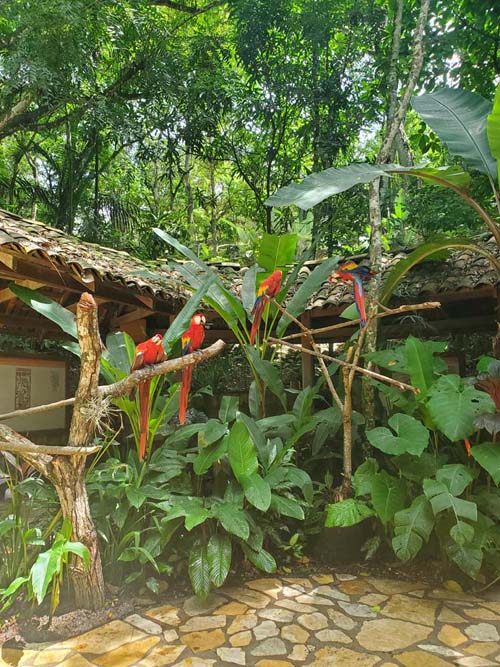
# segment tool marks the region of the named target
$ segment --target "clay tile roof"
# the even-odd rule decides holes
[[[96,278],[104,282],[111,282],[140,293],[171,300],[184,300],[188,294],[181,286],[177,275],[167,266],[160,269],[152,264],[148,264],[123,251],[82,241],[53,227],[34,221],[24,219],[0,208],[0,250],[17,254],[35,256],[40,259],[49,261],[54,270],[67,271],[82,283],[90,283]]]
[[[488,259],[469,250],[457,250],[450,253],[447,257],[423,262],[414,267],[399,284],[394,293],[395,298],[403,301],[414,302],[444,293],[455,293],[487,286],[500,286],[500,278]],[[353,302],[353,292],[351,284],[341,281],[333,283],[325,282],[309,301],[307,310],[318,309],[330,306],[345,306]],[[240,269],[237,265],[225,266],[214,262],[224,280],[235,292],[239,294],[243,277],[246,267]],[[384,254],[382,259],[383,277],[401,260],[406,258],[410,251]],[[307,262],[301,270],[297,282],[298,286],[322,260]],[[500,251],[493,239],[481,242],[483,246],[490,252],[500,258]],[[360,263],[368,263],[368,259],[359,256],[355,259]]]

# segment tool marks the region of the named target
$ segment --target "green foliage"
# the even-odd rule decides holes
[[[53,543],[49,549],[39,554],[31,568],[28,575],[18,577],[5,588],[0,590],[0,602],[3,602],[3,610],[10,606],[19,593],[22,587],[26,588],[27,600],[35,599],[38,605],[41,605],[45,598],[50,585],[51,587],[51,598],[50,613],[53,614],[59,604],[61,586],[63,579],[64,568],[67,564],[71,553],[82,559],[84,568],[89,568],[90,558],[87,547],[79,542],[70,542],[71,526],[69,520],[64,520],[60,532],[57,533]]]
[[[425,450],[429,440],[429,433],[423,424],[416,419],[408,415],[397,413],[390,418],[388,423],[397,435],[396,436],[388,429],[384,427],[378,427],[366,433],[367,438],[373,446],[387,454],[397,455],[407,453],[418,456]]]

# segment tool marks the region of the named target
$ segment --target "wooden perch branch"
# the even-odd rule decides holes
[[[100,445],[86,447],[47,445],[37,445],[21,435],[6,425],[0,425],[0,451],[7,451],[24,454],[27,453],[38,455],[42,454],[47,455],[62,455],[66,456],[77,455],[82,455],[87,456],[96,452],[102,449]]]
[[[270,337],[269,341],[274,344],[279,345],[283,345],[298,352],[302,352],[337,364],[340,366],[349,368],[376,380],[388,383],[393,385],[404,391],[408,390],[418,395],[419,390],[411,385],[399,381],[389,377],[364,368],[331,356],[305,348],[300,345],[291,343],[283,340]]]
[[[97,396],[102,398],[107,396],[115,398],[129,393],[132,388],[141,382],[158,375],[163,375],[181,370],[187,366],[200,363],[220,353],[225,347],[225,341],[219,340],[210,346],[182,357],[170,360],[135,371],[125,378],[115,383],[98,387]],[[49,404],[32,407],[22,410],[18,410],[0,415],[0,421],[4,421],[15,417],[19,417],[69,406],[74,404],[76,398],[71,398]]]
[[[404,305],[394,309],[389,309],[385,308],[384,312],[377,314],[373,319],[379,319],[407,312],[430,309],[441,308],[441,302],[425,302],[420,304],[414,304]],[[357,319],[311,330],[311,333],[315,335],[361,324],[360,321],[361,320]],[[290,340],[302,337],[303,333],[295,333],[285,336],[280,340],[284,341]]]

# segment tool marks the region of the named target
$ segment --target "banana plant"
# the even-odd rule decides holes
[[[264,331],[259,348],[249,345],[249,330],[248,323],[255,299],[257,285],[276,269],[282,270],[284,278],[283,287],[275,299],[280,305],[287,301],[287,313],[298,318],[303,312],[311,295],[318,290],[338,264],[338,258],[329,258],[314,269],[297,290],[295,285],[307,254],[296,260],[297,234],[280,235],[264,234],[257,254],[257,263],[246,271],[241,288],[241,298],[237,298],[234,291],[224,284],[215,269],[204,262],[192,251],[162,229],[153,229],[158,236],[185,257],[189,261],[174,263],[175,268],[192,289],[198,289],[204,280],[213,280],[205,299],[209,306],[224,320],[245,353],[254,378],[250,391],[250,401],[254,417],[265,417],[265,389],[271,391],[286,408],[286,398],[283,384],[272,361],[275,352],[269,354],[268,338],[275,331],[277,336],[282,336],[291,322],[290,318],[280,312],[273,303],[269,304],[263,317]]]
[[[451,154],[461,157],[466,165],[488,177],[500,213],[499,176],[500,142],[500,85],[493,104],[479,95],[462,90],[446,88],[414,98],[412,102],[413,107],[447,145]],[[295,204],[306,211],[327,198],[350,189],[361,183],[369,183],[382,176],[392,177],[402,175],[417,177],[427,183],[450,189],[463,199],[481,218],[500,247],[500,228],[495,220],[468,192],[472,176],[460,166],[437,167],[426,165],[408,167],[392,164],[381,165],[363,164],[354,164],[339,168],[331,168],[308,176],[299,183],[293,183],[281,188],[265,201],[265,205],[279,207]],[[406,259],[399,262],[388,275],[383,291],[383,301],[387,301],[396,285],[417,262],[442,249],[465,247],[486,256],[500,274],[500,263],[494,255],[470,240],[464,239],[445,239],[433,244],[425,244]]]

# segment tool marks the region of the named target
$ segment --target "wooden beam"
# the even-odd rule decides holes
[[[137,308],[125,314],[118,317],[114,318],[111,325],[113,327],[120,328],[127,324],[131,323],[138,320],[148,317],[155,312],[148,308]]]
[[[0,291],[0,303],[3,303],[12,299],[17,299],[17,295],[15,295],[9,288],[5,288]],[[43,285],[41,283],[34,281],[27,280],[23,280],[16,283],[19,285],[31,289],[37,289]]]
[[[301,351],[302,386],[302,388],[313,386],[314,381],[314,360],[313,356]],[[310,311],[305,311],[300,318],[305,327],[310,328],[312,320]],[[307,336],[301,336],[301,346],[311,351],[313,348],[310,338]]]
[[[3,251],[0,251],[0,263],[1,263],[8,267],[9,269],[14,270],[16,269],[16,260],[14,256],[10,254]]]

